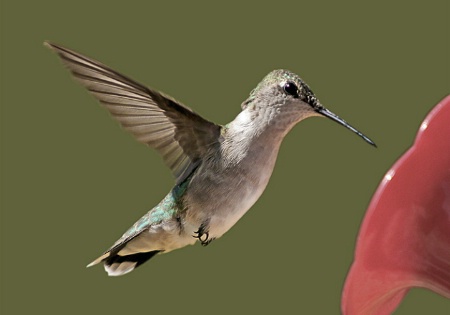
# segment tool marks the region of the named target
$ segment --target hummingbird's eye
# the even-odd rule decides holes
[[[298,88],[295,84],[295,83],[289,81],[284,84],[283,88],[286,93],[293,96],[294,98],[298,98],[299,97],[298,92]]]

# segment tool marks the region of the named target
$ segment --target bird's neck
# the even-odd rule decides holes
[[[222,144],[222,149],[229,162],[234,163],[239,163],[243,162],[259,164],[270,164],[268,166],[273,166],[281,143],[287,131],[279,128],[268,120],[264,113],[254,111],[249,109],[245,109],[230,123],[224,127],[224,140]]]

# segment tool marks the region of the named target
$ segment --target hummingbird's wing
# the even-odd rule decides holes
[[[156,149],[162,155],[165,162],[170,168],[179,183],[185,179],[195,168],[210,147],[218,143],[220,132],[220,126],[204,119],[189,108],[171,98],[140,84],[102,64],[96,61],[66,48],[47,42],[45,44],[59,55],[65,65],[72,73],[78,82],[84,86],[99,100],[120,123],[123,127],[134,135],[138,141]]]

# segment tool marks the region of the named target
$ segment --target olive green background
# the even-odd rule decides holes
[[[111,1],[3,1],[1,5],[1,179],[2,185],[1,208],[1,312],[7,314],[339,314],[342,285],[351,263],[356,236],[366,208],[381,178],[393,163],[411,144],[422,119],[450,90],[448,1],[428,1],[421,4],[380,1],[364,4],[360,1],[290,1],[218,3],[189,1],[162,4],[150,1],[129,1],[125,4]],[[173,180],[157,153],[140,144],[120,128],[86,91],[74,82],[55,55],[42,46],[43,40],[52,40],[96,59],[141,82],[172,95],[208,119],[223,124],[233,119],[240,110],[240,104],[266,73],[277,68],[287,68],[301,75],[312,88],[323,104],[375,140],[380,148],[374,149],[349,131],[326,119],[309,119],[295,128],[284,141],[272,179],[261,199],[225,236],[205,248],[197,245],[157,257],[127,276],[110,279],[100,266],[86,269],[85,265],[104,251],[136,220],[159,201],[171,188]],[[394,314],[448,314],[450,301],[429,291],[414,288]]]

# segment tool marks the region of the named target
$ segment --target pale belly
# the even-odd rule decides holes
[[[214,238],[220,237],[226,232],[252,207],[262,194],[266,187],[272,172],[272,167],[262,172],[253,174],[253,176],[243,176],[238,174],[227,180],[219,180],[213,176],[213,178],[203,179],[202,185],[193,184],[197,187],[188,190],[188,213],[187,220],[193,225],[200,226],[203,222],[207,222],[209,237]],[[197,188],[198,187],[203,187],[203,189]]]
[[[235,197],[221,209],[213,213],[210,224],[210,232],[213,237],[220,237],[232,227],[255,203],[259,198],[265,189],[266,185],[263,186],[250,188],[243,192],[236,193]]]

